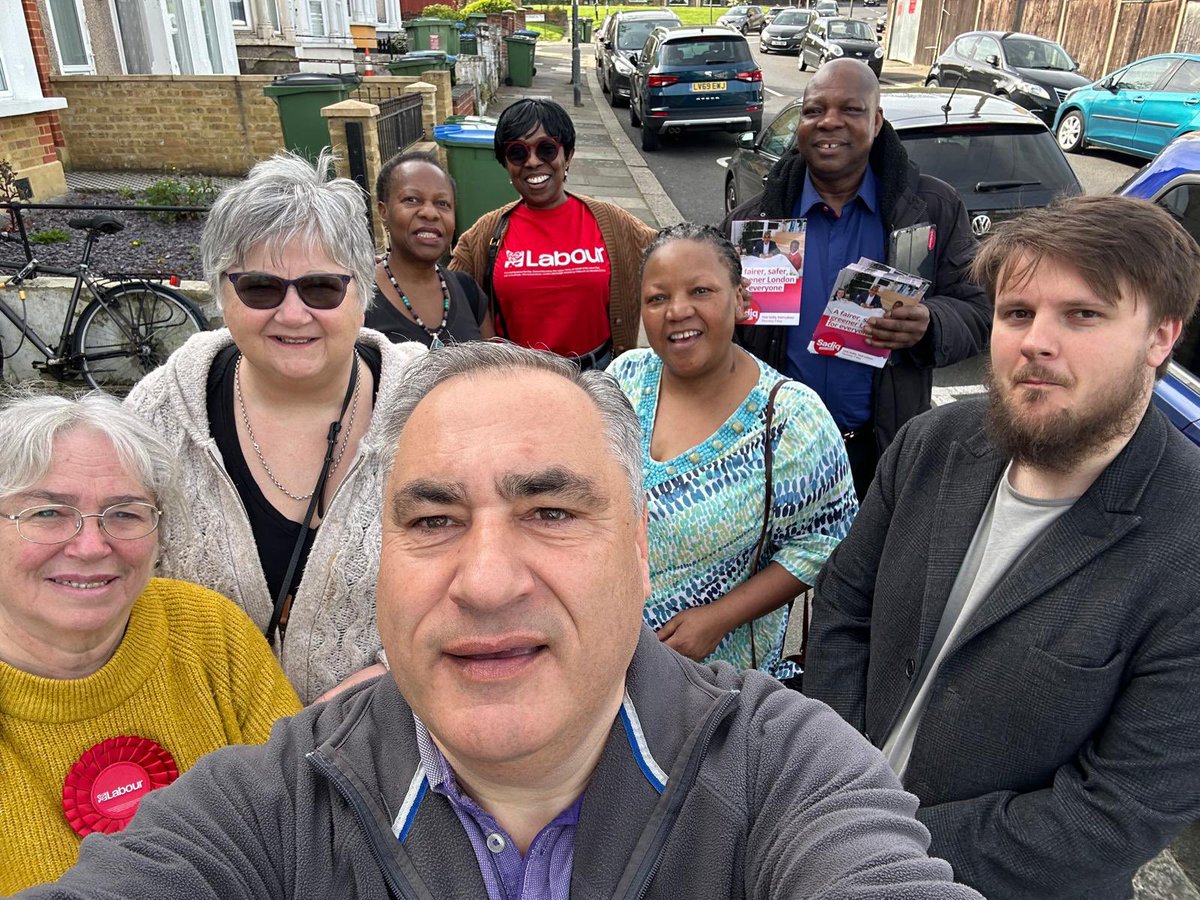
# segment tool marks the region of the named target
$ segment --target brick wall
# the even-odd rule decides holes
[[[9,116],[0,118],[0,157],[7,159],[18,172],[56,160],[50,129],[46,120],[48,114],[43,113],[18,116]]]
[[[276,104],[261,91],[272,79],[268,76],[141,76],[60,76],[52,78],[54,92],[68,99],[68,108],[62,111],[62,127],[72,166],[77,169],[197,172],[218,175],[243,175],[258,160],[268,157],[283,146]]]
[[[33,51],[40,86],[44,96],[51,96],[55,94],[51,84],[51,64],[48,46],[48,36],[44,27],[36,0],[22,0],[27,30]],[[57,111],[50,111],[39,116],[38,127],[45,126],[51,138],[49,145],[52,151],[49,157],[38,162],[51,162],[58,158],[52,148],[64,146],[64,137],[59,116]]]

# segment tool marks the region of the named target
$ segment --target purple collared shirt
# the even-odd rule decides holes
[[[493,818],[459,788],[453,770],[430,736],[422,722],[414,715],[417,742],[421,761],[430,789],[446,797],[461,823],[474,851],[490,900],[569,900],[575,833],[583,798],[583,794],[537,834],[524,857],[519,853],[511,837]]]

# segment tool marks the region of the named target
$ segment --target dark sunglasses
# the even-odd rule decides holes
[[[503,146],[506,161],[515,166],[520,166],[525,164],[532,154],[536,155],[539,160],[546,163],[551,163],[557,158],[562,147],[560,142],[550,137],[543,137],[532,143],[521,140],[507,141]]]
[[[276,308],[282,303],[290,286],[294,286],[301,301],[311,309],[328,310],[338,307],[344,300],[352,275],[345,274],[321,273],[308,274],[296,279],[287,279],[264,272],[228,272],[226,276],[243,304],[251,309],[262,310]]]

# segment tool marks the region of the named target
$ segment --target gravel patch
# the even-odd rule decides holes
[[[128,211],[107,211],[126,225],[123,231],[113,235],[101,235],[94,246],[91,269],[100,274],[128,273],[147,274],[151,273],[174,274],[184,279],[202,280],[199,256],[199,241],[204,222],[203,216],[171,222],[156,221],[150,214]],[[21,212],[30,236],[56,227],[70,233],[70,240],[57,243],[32,243],[34,255],[39,262],[52,266],[73,267],[78,263],[83,249],[85,232],[71,228],[66,224],[69,219],[92,214],[87,210],[52,210],[34,209]],[[53,202],[85,206],[98,204],[131,205],[129,200],[115,193],[71,192]],[[0,256],[7,260],[20,258],[20,243],[0,245]],[[0,211],[0,226],[7,227],[6,217]]]

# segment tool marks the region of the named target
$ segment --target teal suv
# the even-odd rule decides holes
[[[739,134],[746,131],[756,131],[761,127],[763,114],[763,94],[762,71],[753,58],[746,38],[738,32],[722,27],[685,27],[669,29],[656,28],[648,37],[631,80],[630,119],[632,126],[642,128],[641,148],[646,151],[658,150],[665,135],[678,136],[696,130],[716,130]]]

